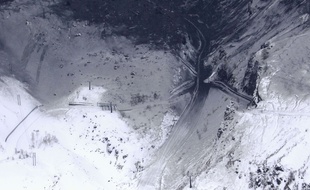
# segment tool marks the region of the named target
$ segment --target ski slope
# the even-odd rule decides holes
[[[0,82],[1,90],[1,101],[0,108],[1,124],[0,149],[1,153],[0,164],[0,187],[8,190],[31,189],[35,190],[48,189],[135,189],[138,174],[143,168],[144,164],[166,137],[173,118],[169,113],[165,118],[162,129],[162,136],[154,140],[150,137],[144,137],[129,127],[120,117],[118,113],[111,113],[107,111],[103,111],[98,107],[69,107],[68,102],[73,101],[86,101],[94,102],[99,101],[105,90],[99,87],[94,87],[91,91],[86,87],[79,88],[69,96],[58,103],[57,109],[46,110],[44,106],[35,110],[25,119],[5,142],[5,138],[33,107],[41,104],[26,92],[27,87],[13,78],[2,77]],[[21,105],[18,105],[17,96],[21,97]],[[36,160],[34,165],[34,156]]]

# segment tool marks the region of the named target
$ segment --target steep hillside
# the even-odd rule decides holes
[[[237,90],[253,96],[258,103],[256,109],[228,111],[219,129],[220,137],[214,139],[212,147],[209,151],[209,155],[205,158],[206,170],[195,179],[193,186],[198,189],[310,189],[309,162],[310,153],[306,150],[310,140],[308,132],[309,124],[309,68],[309,19],[309,1],[252,1],[248,6],[250,13],[242,19],[234,21],[235,26],[232,33],[220,39],[216,43],[218,47],[210,56],[205,64],[216,68],[215,74],[211,80],[221,80]]]
[[[277,0],[273,1],[259,0],[212,0],[140,1],[58,0],[50,1],[12,0],[0,2],[0,172],[0,189],[109,189],[169,190],[182,189],[213,190],[267,190],[310,190],[309,152],[310,137],[309,133],[310,121],[310,37],[309,22],[310,0]]]
[[[123,114],[135,129],[148,130],[159,126],[165,114],[172,106],[183,107],[177,104],[179,100],[170,101],[170,91],[186,78],[180,62],[169,52],[162,50],[157,50],[148,44],[137,45],[126,37],[113,35],[105,37],[101,36],[101,30],[106,29],[104,25],[92,25],[87,21],[63,20],[53,12],[52,7],[56,2],[48,1],[15,1],[0,7],[0,63],[2,76],[12,76],[25,83],[29,84],[28,92],[47,107],[56,107],[59,100],[65,98],[81,86],[101,86],[108,90],[101,98],[100,102],[106,103],[111,102],[116,105],[118,110],[126,110]]]
[[[309,189],[310,185],[309,160],[310,154],[307,147],[310,143],[309,128],[310,111],[309,108],[310,99],[309,94],[309,58],[308,54],[309,50],[310,32],[306,31],[295,35],[291,35],[281,38],[277,36],[269,40],[268,57],[263,60],[259,59],[266,65],[261,70],[257,85],[257,89],[262,99],[258,104],[257,108],[248,110],[229,112],[227,117],[221,126],[221,136],[215,140],[207,163],[206,172],[198,176],[195,181],[195,187],[201,189]],[[254,57],[261,57],[264,49],[256,53]]]
[[[227,102],[227,98],[220,99],[223,93],[210,91],[206,94],[207,98],[191,108],[183,115],[168,139],[155,159],[156,165],[151,165],[146,171],[141,180],[139,189],[186,189],[191,187],[195,189],[308,189],[310,180],[308,170],[310,153],[305,149],[310,140],[308,135],[309,119],[308,74],[309,56],[309,30],[308,11],[309,3],[305,1],[296,2],[276,1],[272,2],[264,1],[252,1],[248,3],[244,1],[221,1],[221,5],[217,6],[216,11],[218,15],[219,22],[214,22],[210,30],[215,32],[211,37],[200,28],[201,24],[193,24],[200,33],[212,39],[209,54],[206,59],[202,58],[205,66],[213,70],[211,76],[206,75],[205,82],[220,81],[235,91],[253,96],[256,106],[246,109],[241,100],[236,100],[234,95],[228,97],[233,103]],[[193,60],[199,55],[199,52],[190,56]],[[232,14],[227,14],[227,9]]]

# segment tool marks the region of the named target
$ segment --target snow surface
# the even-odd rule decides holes
[[[127,125],[116,112],[103,111],[100,107],[93,106],[69,107],[68,102],[73,101],[80,101],[97,102],[106,90],[100,87],[95,87],[91,90],[86,87],[81,87],[71,94],[68,99],[58,103],[64,107],[47,110],[43,107],[33,112],[16,130],[9,138],[7,142],[4,142],[5,138],[22,118],[34,107],[40,104],[26,92],[26,86],[12,78],[2,77],[0,85],[1,89],[1,128],[0,149],[1,153],[0,170],[0,184],[1,189],[15,190],[22,189],[80,189],[135,189],[137,175],[143,168],[145,163],[153,153],[155,149],[162,144],[170,130],[174,115],[166,114],[162,126],[162,135],[154,139],[150,137],[143,137]],[[21,105],[18,105],[17,96],[21,96]],[[33,165],[34,152],[36,156],[36,166]]]

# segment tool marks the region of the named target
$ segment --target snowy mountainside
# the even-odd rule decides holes
[[[228,5],[223,4],[222,11],[226,20],[213,24],[221,30],[221,24],[225,23],[229,25],[220,35],[214,36],[212,51],[204,63],[206,67],[212,68],[215,74],[205,80],[206,83],[216,80],[223,82],[236,91],[253,96],[257,106],[247,108],[231,97],[227,98],[235,103],[230,105],[226,98],[218,99],[223,93],[210,91],[207,98],[198,105],[204,111],[193,111],[191,116],[177,126],[181,128],[168,139],[163,149],[168,149],[163,157],[159,154],[155,159],[158,165],[152,166],[142,179],[140,189],[237,189],[310,189],[308,171],[310,154],[307,148],[310,140],[308,135],[309,119],[309,44],[309,13],[306,8],[310,5],[305,1],[298,1],[289,3],[282,1],[250,1],[248,5],[244,2],[237,5],[243,8],[230,10],[229,6],[235,6],[227,1]],[[225,8],[232,11],[232,14],[225,14]],[[243,12],[248,6],[251,12]],[[197,128],[200,134],[195,137]],[[213,109],[213,114],[206,114]],[[204,140],[199,142],[199,135]],[[204,130],[203,124],[207,125]]]
[[[56,15],[50,7],[59,1],[14,1],[0,6],[0,71],[2,76],[13,76],[17,79],[28,84],[29,93],[48,108],[57,109],[57,103],[70,95],[77,89],[90,83],[94,86],[102,86],[108,91],[102,95],[100,102],[111,102],[117,105],[117,110],[122,110],[121,114],[132,127],[141,131],[153,131],[156,136],[159,126],[172,105],[169,99],[171,90],[184,80],[182,74],[182,64],[168,51],[157,50],[148,44],[135,44],[129,37],[112,35],[102,37],[101,32],[108,29],[103,25],[92,25],[89,21],[71,20],[64,20]]]
[[[1,159],[0,165],[1,171],[0,184],[1,188],[16,190],[23,189],[134,189],[136,179],[152,152],[160,146],[164,140],[174,119],[172,115],[166,114],[162,129],[162,136],[155,139],[139,134],[122,121],[118,113],[111,113],[95,106],[81,107],[68,107],[68,101],[82,102],[86,100],[90,102],[97,102],[105,91],[100,87],[94,87],[90,92],[87,87],[78,89],[65,100],[59,103],[58,108],[46,110],[43,106],[31,113],[5,142],[5,138],[17,124],[34,106],[41,104],[26,92],[25,85],[13,79],[2,76],[1,81],[1,142]],[[18,102],[17,96],[20,96],[20,106]],[[34,167],[34,156],[36,159]]]
[[[215,38],[213,48],[204,64],[212,67],[217,76],[213,76],[213,77],[225,82],[234,87],[243,91],[248,94],[257,96],[255,89],[256,89],[256,80],[258,80],[258,69],[266,66],[264,60],[268,58],[271,45],[269,40],[274,39],[282,40],[302,34],[308,30],[309,22],[309,13],[306,8],[309,6],[307,2],[294,2],[286,4],[282,1],[257,1],[251,1],[247,4],[243,4],[243,9],[245,9],[238,14],[234,13],[238,10],[233,10],[233,14],[226,15],[224,12],[224,19],[232,28],[231,30],[223,28],[223,32],[229,33],[225,35],[221,33]],[[227,6],[222,6],[222,9],[228,8]],[[220,24],[215,27],[221,29]]]
[[[222,123],[221,130],[221,137],[215,140],[212,149],[212,156],[207,163],[207,170],[197,177],[193,186],[197,189],[297,189],[305,190],[310,189],[310,176],[309,165],[310,153],[308,149],[310,138],[308,130],[310,126],[309,67],[309,51],[310,33],[308,27],[308,13],[294,12],[290,15],[283,14],[285,19],[269,32],[262,30],[263,36],[254,41],[250,38],[256,38],[255,30],[250,29],[245,33],[252,33],[252,35],[245,35],[250,46],[234,42],[226,43],[221,47],[220,52],[225,52],[224,62],[228,64],[236,64],[231,76],[237,80],[227,81],[231,86],[236,85],[237,89],[253,94],[258,102],[257,107],[249,110],[236,110],[229,120]],[[243,70],[240,66],[245,65],[248,60],[249,76],[242,77]],[[275,1],[270,8],[284,11]],[[234,52],[228,49],[240,49]],[[265,41],[261,47],[258,45]],[[252,74],[257,75],[251,79]],[[243,83],[238,81],[244,80]]]
[[[0,188],[11,189],[106,189],[151,190],[155,189],[240,190],[306,190],[310,190],[309,151],[310,104],[309,67],[310,63],[309,0],[277,0],[273,1],[259,0],[202,0],[191,3],[187,0],[142,2],[129,5],[133,10],[128,11],[125,3],[118,10],[118,1],[103,4],[99,1],[61,1],[26,1],[14,0],[0,7],[0,171]],[[222,83],[234,91],[254,98],[255,105],[233,94],[209,84],[215,81]],[[117,103],[116,113],[101,109],[96,103]],[[146,19],[154,14],[165,22],[155,25]],[[92,7],[108,9],[111,4],[113,10],[85,14]],[[155,43],[163,43],[169,48],[156,47]],[[83,105],[68,106],[69,102]],[[117,10],[124,12],[119,18]],[[172,42],[181,44],[169,47]],[[150,45],[141,43],[150,40]],[[125,23],[112,23],[121,20]],[[176,46],[182,48],[172,50]]]

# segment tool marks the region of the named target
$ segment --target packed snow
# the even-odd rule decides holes
[[[102,88],[93,86],[91,90],[87,87],[81,87],[74,92],[66,99],[60,101],[57,109],[46,110],[43,106],[33,112],[14,132],[5,143],[5,138],[25,115],[40,103],[27,93],[27,86],[12,78],[1,77],[1,90],[1,137],[0,146],[1,155],[0,170],[5,172],[0,173],[0,187],[7,190],[28,189],[37,190],[46,189],[134,189],[137,182],[137,177],[143,169],[145,163],[158,147],[162,144],[170,130],[171,126],[176,118],[171,114],[167,113],[162,124],[162,135],[155,139],[139,134],[126,124],[120,117],[119,113],[108,110],[103,110],[95,105],[106,90]],[[94,105],[68,107],[68,102],[87,102],[94,103]]]

